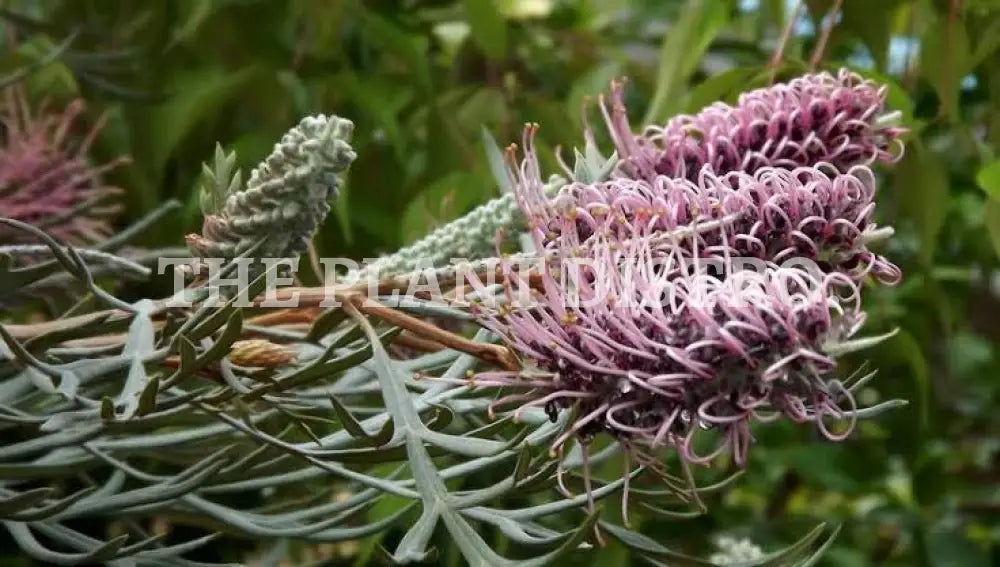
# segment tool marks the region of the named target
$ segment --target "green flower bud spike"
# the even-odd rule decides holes
[[[267,238],[255,256],[266,258],[294,258],[306,251],[311,238],[330,211],[330,201],[337,195],[342,182],[340,175],[357,156],[349,143],[354,128],[351,121],[334,116],[317,115],[305,118],[281,138],[270,155],[252,171],[244,188],[239,170],[234,171],[235,154],[226,155],[221,148],[217,148],[213,167],[204,167],[201,201],[204,218],[202,233],[188,235],[186,241],[193,253],[204,258],[233,258],[246,251],[262,238]]]
[[[414,272],[430,267],[439,268],[449,273],[452,260],[459,258],[475,261],[494,257],[497,253],[495,236],[502,230],[508,235],[516,235],[527,230],[527,222],[516,201],[513,193],[509,192],[474,209],[464,216],[440,227],[416,242],[394,253],[381,257],[358,270],[348,273],[345,279],[349,283],[357,283],[370,277],[387,278]],[[616,153],[608,159],[600,154],[588,129],[586,133],[585,151],[574,150],[575,162],[572,170],[564,165],[565,173],[571,177],[569,181],[561,175],[551,175],[543,188],[545,195],[552,196],[572,181],[589,183],[607,179],[619,161]],[[500,173],[496,173],[498,184],[503,188],[507,180],[499,177]],[[503,160],[498,155],[495,159]]]

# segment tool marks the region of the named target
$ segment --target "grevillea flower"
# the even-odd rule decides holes
[[[110,198],[120,193],[121,189],[105,184],[101,178],[108,171],[128,161],[125,156],[100,166],[92,166],[88,160],[88,153],[103,124],[103,120],[97,123],[74,145],[73,127],[84,107],[82,100],[73,101],[60,113],[41,112],[33,116],[18,86],[6,89],[0,116],[0,214],[39,227],[65,243],[81,245],[100,240],[110,234],[112,228],[109,221],[121,209],[117,204],[109,203]],[[0,242],[20,242],[26,233],[0,228]]]
[[[629,176],[648,178],[663,175],[696,181],[705,164],[718,174],[737,171],[752,173],[763,167],[795,168],[827,163],[844,172],[854,165],[896,161],[901,155],[903,147],[899,136],[906,131],[892,124],[898,113],[887,113],[885,107],[886,89],[843,68],[836,76],[829,73],[808,74],[790,81],[741,94],[735,107],[718,102],[693,115],[683,115],[673,118],[664,126],[647,126],[640,136],[631,132],[622,98],[622,83],[613,84],[610,111],[602,104],[602,111],[622,163],[622,168]]]
[[[751,440],[750,423],[785,417],[797,422],[812,422],[831,440],[848,436],[857,414],[851,391],[833,377],[836,361],[825,350],[828,345],[841,343],[855,334],[864,320],[856,285],[843,274],[817,275],[803,269],[769,266],[765,271],[738,270],[717,277],[699,269],[679,269],[675,260],[686,252],[677,247],[664,257],[650,246],[649,239],[636,237],[621,246],[606,241],[591,250],[590,261],[575,272],[560,265],[560,272],[574,274],[571,285],[556,279],[551,270],[541,270],[542,288],[526,306],[515,303],[514,297],[525,297],[527,283],[508,263],[504,265],[510,305],[503,309],[479,312],[483,324],[498,334],[535,372],[487,372],[475,377],[475,385],[519,389],[495,402],[496,407],[519,403],[516,415],[528,408],[543,408],[554,421],[560,411],[574,407],[576,418],[553,444],[556,450],[572,436],[585,441],[604,431],[634,449],[670,446],[688,463],[706,463],[727,450],[738,464],[745,463]],[[695,439],[703,428],[721,431],[721,444],[705,454],[697,453]],[[824,420],[831,418],[848,422],[841,431],[833,431]]]
[[[829,167],[759,168],[752,174],[736,171],[718,175],[705,168],[694,181],[662,175],[636,179],[620,177],[597,183],[570,183],[551,199],[544,194],[533,139],[536,129],[529,125],[524,135],[525,157],[520,166],[511,170],[516,195],[539,250],[584,247],[600,238],[620,241],[638,234],[645,236],[671,232],[697,224],[702,225],[697,242],[702,254],[720,258],[725,255],[753,258],[776,263],[807,259],[826,272],[844,272],[857,281],[870,273],[884,283],[895,284],[901,277],[899,269],[888,260],[871,252],[865,244],[887,233],[872,221],[876,186],[874,174],[866,166],[855,166],[842,173]]]
[[[662,175],[568,184],[554,198],[545,197],[533,141],[536,126],[527,127],[523,141],[525,157],[519,164],[508,154],[514,190],[544,264],[525,278],[507,258],[501,262],[508,303],[498,308],[475,307],[480,322],[500,336],[524,363],[522,371],[486,372],[473,377],[477,385],[518,390],[495,401],[494,407],[519,404],[515,417],[528,408],[543,408],[553,421],[564,410],[573,409],[568,426],[552,444],[556,452],[572,437],[584,443],[600,432],[610,433],[627,447],[627,454],[656,469],[652,449],[673,447],[684,463],[706,464],[726,451],[742,466],[752,443],[751,423],[785,417],[796,422],[813,422],[828,439],[846,438],[860,414],[850,390],[836,376],[836,356],[858,331],[864,321],[858,281],[869,272],[890,283],[899,279],[898,268],[867,250],[865,241],[884,234],[869,220],[874,208],[875,175],[864,165],[840,172],[831,167],[760,168],[752,174],[739,171],[717,174],[704,167],[695,181]],[[719,430],[721,441],[714,450],[699,452],[696,440],[703,429]],[[735,260],[749,256],[759,260],[754,269],[741,269]],[[787,261],[804,257],[814,260],[816,269]],[[847,425],[835,432],[826,421],[845,421]]]

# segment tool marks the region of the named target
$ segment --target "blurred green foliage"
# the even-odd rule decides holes
[[[483,125],[503,144],[517,139],[524,121],[539,122],[548,171],[555,171],[551,148],[579,146],[584,108],[593,122],[600,118],[586,101],[600,93],[612,77],[627,76],[632,123],[656,122],[767,83],[772,72],[768,65],[790,16],[798,14],[776,75],[780,78],[803,72],[834,4],[842,4],[820,66],[831,70],[845,65],[890,85],[889,99],[911,129],[906,156],[893,171],[881,171],[881,221],[898,229],[886,252],[904,269],[905,281],[895,289],[873,289],[868,295],[871,333],[901,327],[899,335],[865,355],[881,373],[860,399],[865,404],[900,396],[911,404],[860,426],[859,434],[839,446],[821,442],[814,432],[784,424],[760,428],[755,456],[746,475],[699,519],[670,521],[635,516],[634,527],[662,542],[700,554],[709,535],[722,532],[751,537],[766,548],[787,543],[820,521],[843,523],[839,537],[821,564],[845,567],[868,565],[975,566],[1000,563],[1000,99],[1000,1],[986,0],[808,0],[799,11],[794,1],[526,0],[158,0],[0,1],[6,20],[0,78],[29,69],[30,99],[85,97],[93,120],[104,111],[110,120],[95,150],[101,160],[129,153],[135,162],[111,180],[127,189],[124,224],[170,198],[187,203],[182,216],[147,233],[143,245],[174,246],[199,225],[196,178],[217,141],[237,152],[244,171],[267,154],[280,134],[307,113],[335,113],[355,120],[358,159],[317,243],[324,255],[361,258],[393,250],[498,193],[480,139]],[[628,552],[613,542],[592,557],[592,565],[630,565]],[[364,564],[374,546],[368,541],[333,564]],[[441,564],[458,564],[458,553],[444,541]],[[389,514],[393,500],[386,499],[372,513]]]

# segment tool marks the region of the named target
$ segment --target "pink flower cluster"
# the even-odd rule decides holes
[[[610,112],[602,104],[602,110],[624,168],[631,176],[651,178],[659,174],[696,181],[704,165],[719,174],[735,171],[751,173],[762,167],[796,168],[827,163],[844,172],[853,165],[894,162],[901,154],[903,129],[884,122],[886,89],[847,70],[842,70],[835,76],[828,73],[809,74],[793,80],[742,94],[734,107],[717,101],[694,116],[683,115],[673,118],[664,126],[648,126],[641,135],[633,135],[627,120],[620,83],[613,86]]]
[[[121,189],[105,184],[101,178],[106,172],[128,161],[123,157],[100,166],[90,166],[87,153],[100,128],[100,124],[92,128],[74,148],[71,142],[74,123],[83,110],[83,102],[78,100],[70,104],[61,113],[43,113],[36,117],[32,116],[17,87],[9,87],[6,92],[0,122],[0,211],[4,215],[41,228],[58,239],[71,244],[85,244],[100,240],[111,233],[109,218],[119,211],[119,206],[107,202],[109,198],[120,193]],[[0,229],[0,241],[18,241],[24,233]]]
[[[502,313],[483,313],[481,320],[538,370],[534,372],[487,372],[475,377],[475,385],[524,389],[495,401],[497,407],[519,402],[519,413],[530,407],[542,407],[554,421],[559,411],[576,406],[578,417],[554,444],[556,449],[573,435],[585,441],[604,431],[633,446],[672,446],[688,462],[705,463],[728,448],[737,464],[744,464],[751,440],[751,420],[769,421],[782,414],[800,422],[814,422],[831,440],[845,436],[853,424],[854,399],[845,388],[821,378],[833,370],[836,362],[822,350],[826,341],[842,341],[856,333],[862,321],[856,284],[840,273],[817,277],[804,269],[775,267],[764,272],[738,271],[721,277],[681,268],[674,262],[681,251],[677,248],[664,260],[645,238],[633,238],[624,246],[599,245],[592,251],[595,262],[572,277],[579,286],[571,291],[546,271],[541,274],[543,289],[533,306]],[[698,430],[715,428],[723,432],[721,445],[703,456],[696,453],[694,442]],[[508,264],[504,266],[511,300],[529,283]],[[832,433],[823,418],[841,419],[849,423],[843,432]]]
[[[867,249],[868,242],[887,233],[874,224],[876,177],[867,165],[899,156],[888,151],[904,130],[880,125],[885,91],[845,71],[836,76],[821,73],[743,95],[737,108],[716,104],[693,117],[679,117],[638,137],[629,130],[618,84],[614,86],[613,109],[606,117],[622,161],[609,181],[567,184],[553,197],[546,196],[533,141],[537,126],[525,128],[523,161],[508,155],[514,190],[535,245],[549,266],[559,264],[563,280],[544,268],[532,279],[503,264],[509,305],[497,310],[479,309],[480,322],[495,332],[523,359],[525,372],[486,372],[475,377],[476,385],[519,390],[497,400],[495,406],[541,407],[553,418],[573,407],[575,418],[555,444],[557,448],[573,436],[583,441],[607,431],[631,448],[672,446],[685,462],[705,463],[726,450],[743,465],[751,442],[750,423],[785,417],[797,422],[813,422],[830,440],[848,436],[858,415],[852,395],[835,376],[836,362],[828,350],[852,338],[865,319],[860,305],[861,283],[869,276],[884,284],[896,284],[902,276],[895,264]],[[695,441],[701,429],[721,430],[721,444],[706,454],[696,452]],[[736,257],[759,259],[762,270],[739,270]],[[808,259],[817,270],[787,266],[795,259]],[[828,427],[827,419],[843,420],[847,426],[835,432]],[[721,274],[699,269],[709,263],[722,267]],[[526,305],[514,302],[514,296],[534,298]]]
[[[867,249],[864,237],[877,229],[872,219],[875,208],[875,175],[866,166],[855,166],[843,174],[827,168],[803,166],[790,169],[763,167],[752,174],[739,171],[718,175],[705,168],[695,181],[658,175],[649,179],[617,177],[600,183],[569,183],[553,198],[545,197],[533,143],[535,127],[527,127],[524,140],[526,156],[523,165],[514,173],[519,203],[526,216],[537,248],[548,250],[584,246],[599,239],[617,240],[672,231],[713,220],[720,228],[701,233],[699,245],[704,255],[749,257],[778,263],[795,258],[807,258],[828,272],[844,272],[859,280],[870,274],[883,283],[896,284],[902,275],[894,264]]]

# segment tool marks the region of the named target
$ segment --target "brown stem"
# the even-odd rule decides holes
[[[377,317],[391,324],[412,332],[420,337],[434,341],[445,347],[469,354],[491,364],[497,365],[509,370],[518,370],[521,366],[511,351],[505,347],[486,343],[479,343],[440,328],[425,321],[388,307],[360,294],[345,295],[344,299],[360,312]]]
[[[312,323],[322,311],[319,307],[309,307],[305,308],[292,308],[264,314],[247,319],[246,323],[250,325],[261,326],[274,326],[307,323]]]
[[[804,4],[803,0],[798,0],[795,9],[790,18],[785,25],[779,42],[769,64],[771,71],[769,83],[773,83],[779,66],[783,58],[784,50],[789,40],[795,24],[801,15]]]
[[[823,57],[831,35],[836,23],[836,17],[842,6],[843,0],[835,0],[834,4],[828,14],[821,33],[810,60],[810,70],[814,70]]]
[[[324,271],[321,266],[319,256],[316,248],[314,239],[310,239],[307,250],[311,268],[313,270],[318,282],[325,285],[326,281],[326,276]]]
[[[393,342],[401,346],[407,347],[424,352],[433,353],[447,348],[435,341],[426,339],[409,331],[404,331],[395,338]]]
[[[289,287],[275,290],[274,297],[268,298],[260,296],[254,299],[254,305],[260,308],[267,298],[272,301],[287,301],[298,296],[297,307],[266,314],[249,319],[248,323],[256,325],[270,325],[311,322],[320,312],[316,309],[329,300],[339,300],[347,296],[355,296],[366,297],[370,290],[367,282],[351,284],[339,284],[317,287]],[[130,319],[132,314],[122,310],[104,310],[92,313],[37,323],[25,324],[5,324],[4,328],[17,340],[24,341],[52,332],[88,324],[105,318],[109,321],[120,319]],[[375,294],[383,294],[395,291],[406,291],[410,285],[410,275],[404,275],[381,280],[374,288]],[[530,274],[529,279],[533,287],[540,287],[540,277],[536,274]],[[160,311],[166,308],[166,300],[159,300],[154,303],[154,311]],[[487,271],[479,271],[475,275],[480,278],[486,275]],[[497,274],[501,274],[501,268],[497,266]],[[448,302],[448,295],[441,300]]]
[[[905,58],[905,66],[902,79],[904,89],[911,92],[914,88],[918,73],[916,67],[916,50],[912,41],[907,43]],[[916,25],[916,9],[911,4],[908,18],[907,27],[907,35],[914,38]]]
[[[948,87],[949,82],[951,79],[951,68],[954,62],[954,51],[951,40],[953,32],[957,19],[958,11],[961,7],[961,0],[951,0],[949,3],[948,20],[945,28],[943,41],[945,50],[945,57],[941,72],[942,95],[941,108],[943,112],[950,107],[952,102],[953,90]]]
[[[107,318],[108,321],[118,319],[131,319],[131,313],[120,310],[105,310],[88,314],[31,324],[5,324],[4,327],[16,340],[23,341],[52,332],[66,329]]]
[[[23,341],[55,331],[63,330],[107,318],[107,320],[130,319],[132,314],[126,311],[113,309],[37,323],[25,324],[5,324],[4,327],[16,340]],[[355,284],[344,284],[321,287],[290,287],[276,290],[276,297],[270,300],[286,301],[299,294],[299,307],[315,308],[328,299],[344,293],[368,293],[368,286],[366,282]],[[409,279],[405,277],[395,277],[380,281],[376,288],[376,293],[385,293],[397,290],[405,290],[409,284]],[[266,324],[267,318],[273,316],[280,318],[291,316],[285,315],[268,314],[251,320],[252,324]],[[166,300],[159,300],[154,303],[154,311],[162,310],[166,304]],[[255,306],[260,307],[266,298],[261,296],[254,299]]]

